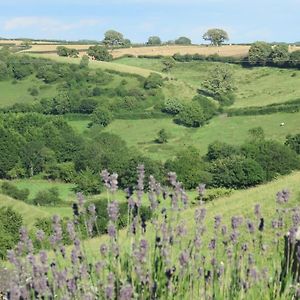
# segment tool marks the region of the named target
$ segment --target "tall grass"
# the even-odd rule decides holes
[[[141,164],[137,169],[138,179],[135,191],[128,190],[128,226],[121,232],[117,228],[119,209],[116,193],[118,188],[117,174],[110,174],[105,170],[101,174],[106,187],[109,200],[107,211],[110,219],[107,229],[107,237],[99,247],[98,255],[89,255],[89,250],[81,239],[79,225],[83,219],[86,230],[91,236],[96,227],[97,214],[93,205],[85,205],[83,196],[78,193],[78,202],[73,206],[74,218],[68,224],[67,228],[69,236],[73,243],[72,249],[66,249],[62,242],[62,230],[59,217],[53,216],[53,234],[50,238],[54,255],[50,254],[43,250],[35,254],[32,244],[25,229],[21,230],[20,241],[15,250],[9,251],[8,258],[15,270],[8,293],[8,299],[119,299],[123,300],[136,299],[298,299],[300,292],[296,284],[297,275],[292,271],[293,263],[298,263],[297,258],[285,257],[284,236],[289,232],[287,239],[289,247],[295,248],[297,231],[300,221],[300,210],[289,205],[290,192],[286,190],[279,191],[274,199],[274,217],[268,219],[262,212],[259,204],[255,205],[252,213],[248,211],[249,218],[245,219],[240,216],[232,216],[230,223],[222,219],[221,212],[211,220],[206,219],[206,208],[203,202],[206,190],[205,185],[200,184],[198,190],[198,203],[191,204],[175,173],[168,173],[169,187],[163,187],[151,176],[148,191],[149,206],[153,212],[151,222],[145,222],[140,213],[142,198],[145,192],[144,168]],[[185,221],[187,210],[192,205],[196,205],[195,213]],[[42,246],[45,241],[45,234],[40,230],[36,235]]]

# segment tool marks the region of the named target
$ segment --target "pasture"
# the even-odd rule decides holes
[[[286,135],[299,133],[300,129],[299,124],[300,112],[298,113],[278,113],[270,115],[227,117],[224,114],[214,118],[206,125],[200,128],[188,128],[177,125],[170,119],[155,119],[133,120],[114,120],[104,131],[118,135],[127,142],[128,146],[135,147],[144,154],[154,159],[164,161],[173,157],[178,152],[183,150],[189,146],[193,146],[197,148],[203,156],[206,153],[208,145],[216,140],[230,144],[239,145],[248,139],[248,130],[254,127],[261,126],[264,130],[267,139],[273,139],[280,142],[284,142]],[[165,129],[169,137],[167,144],[160,144],[154,143],[160,129]],[[82,121],[72,121],[71,125],[80,128],[80,125],[86,126]],[[285,126],[280,127],[280,122],[285,122]]]
[[[284,69],[266,67],[252,68],[244,68],[239,65],[230,64],[236,84],[236,100],[232,107],[238,108],[239,107],[262,106],[274,103],[279,103],[300,98],[300,70]],[[193,88],[195,95],[197,88],[201,87],[201,83],[206,77],[208,72],[214,67],[216,63],[204,61],[200,62],[194,61],[195,62],[178,63],[170,70],[169,76],[177,78],[181,81],[186,83]],[[161,59],[122,58],[115,61],[119,64],[123,64],[143,68],[151,69],[155,71],[161,71],[163,67]]]
[[[45,85],[42,81],[38,79],[31,75],[30,77],[14,82],[10,80],[8,81],[0,81],[0,108],[12,105],[16,103],[33,103],[37,97],[30,95],[29,88],[36,87],[39,92],[38,98],[47,97],[53,96],[56,92],[56,85]]]

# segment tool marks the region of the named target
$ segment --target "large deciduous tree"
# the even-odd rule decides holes
[[[156,36],[153,36],[149,37],[147,44],[150,45],[160,45],[162,43],[160,37]]]
[[[108,52],[107,48],[102,46],[96,45],[97,46],[92,46],[88,49],[87,54],[92,57],[93,57],[97,60],[102,61],[111,61],[112,59],[112,55]]]
[[[231,104],[233,97],[233,93],[235,89],[233,74],[232,70],[228,65],[222,64],[217,64],[209,73],[207,77],[203,82],[201,86],[200,92],[204,93],[216,99],[222,104]]]
[[[104,37],[103,43],[109,46],[114,46],[123,45],[125,41],[124,38],[123,34],[117,31],[113,30],[109,30],[105,32]]]
[[[180,45],[190,45],[191,43],[191,39],[190,39],[186,37],[182,36],[175,40],[175,44]]]
[[[219,46],[226,41],[229,40],[229,37],[226,31],[222,30],[224,29],[212,28],[214,29],[210,29],[203,35],[203,39],[205,40],[209,40],[213,46]]]
[[[288,45],[284,44],[280,44],[273,47],[270,58],[271,56],[272,63],[278,66],[281,66],[285,64],[289,59],[290,58],[289,53]]]

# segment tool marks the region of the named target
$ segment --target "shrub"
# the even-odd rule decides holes
[[[112,59],[112,55],[109,53],[107,48],[102,46],[96,45],[97,46],[92,46],[88,49],[87,54],[92,57],[93,57],[97,60],[102,61],[111,61]]]
[[[179,38],[175,40],[175,44],[182,45],[189,45],[191,44],[191,40],[189,38],[185,37],[179,37]]]
[[[98,106],[93,112],[91,116],[92,123],[98,125],[105,127],[109,125],[113,119],[113,115],[107,108]]]
[[[18,188],[14,185],[8,182],[4,182],[2,185],[2,193],[18,200],[27,201],[30,193],[29,189],[25,188],[26,189],[20,189]]]
[[[66,182],[73,182],[76,176],[76,170],[75,172],[74,162],[63,162],[65,163],[61,163],[53,165],[50,166],[47,171],[47,177],[53,180],[57,180],[58,179],[62,180]]]
[[[163,80],[162,76],[156,73],[151,73],[145,81],[144,86],[145,89],[153,89],[158,88],[162,86],[163,86]]]
[[[249,63],[252,65],[266,65],[269,59],[272,49],[271,45],[265,42],[256,42],[252,44],[249,50],[248,57]]]
[[[59,196],[59,192],[58,188],[54,187],[47,190],[42,190],[38,192],[37,193],[33,200],[33,204],[35,205],[42,206],[56,206],[62,203],[62,201]]]
[[[156,138],[156,142],[160,144],[162,144],[167,143],[168,139],[168,135],[165,129],[161,129],[158,133],[158,137]]]
[[[209,144],[208,149],[208,153],[207,151],[206,157],[208,161],[212,161],[217,159],[221,159],[230,157],[230,156],[239,154],[239,150],[237,147],[218,141],[214,141],[213,143]]]
[[[82,192],[86,194],[99,194],[102,190],[102,185],[99,175],[93,173],[91,169],[87,169],[79,172],[79,173],[75,179],[75,183],[76,185],[75,190],[78,191]]]
[[[203,111],[205,119],[208,120],[212,118],[213,116],[217,114],[217,106],[213,101],[202,95],[198,95],[193,98],[193,101],[198,103],[201,107]]]
[[[175,120],[174,118],[175,123],[189,127],[199,127],[203,125],[204,125],[205,121],[206,120],[204,115],[203,110],[199,104],[195,102],[191,103],[188,103],[184,105],[180,112],[176,115]]]
[[[216,187],[234,188],[235,189],[245,188],[256,185],[264,181],[265,177],[265,173],[263,169],[258,162],[250,158],[246,158],[242,156],[233,156],[229,157],[215,160],[212,164],[210,170],[212,174],[212,185]]]
[[[169,114],[174,115],[178,114],[183,108],[184,105],[179,100],[175,99],[167,99],[164,104],[162,111]]]
[[[19,239],[19,233],[23,223],[22,215],[15,211],[10,207],[1,207],[0,210],[0,259],[6,258],[7,254],[7,250],[12,249]]]
[[[288,147],[281,144],[275,141],[264,141],[253,142],[243,145],[242,149],[242,153],[247,157],[252,159],[259,163],[265,172],[267,181],[271,180],[279,174],[283,175],[288,174],[293,170],[298,169],[300,165],[299,163],[299,159],[294,151]]]
[[[295,134],[297,135],[287,135],[285,143],[285,145],[289,147],[293,150],[298,154],[300,154],[300,134]]]

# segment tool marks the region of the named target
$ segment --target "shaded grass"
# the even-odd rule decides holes
[[[286,135],[291,134],[299,133],[300,129],[299,124],[300,113],[275,113],[277,114],[258,116],[240,116],[227,118],[224,114],[211,120],[210,123],[201,128],[187,128],[183,126],[176,125],[171,119],[156,119],[134,120],[116,120],[109,125],[104,131],[113,133],[119,136],[127,142],[128,146],[135,147],[148,156],[155,159],[164,161],[173,157],[177,152],[182,150],[191,145],[196,147],[203,156],[206,153],[208,145],[216,140],[230,144],[239,145],[246,141],[248,137],[248,130],[254,127],[261,126],[264,130],[267,139],[273,139],[284,143]],[[165,129],[170,138],[166,144],[160,144],[154,143],[158,133],[160,129]],[[281,121],[286,124],[282,128],[280,125]]]

